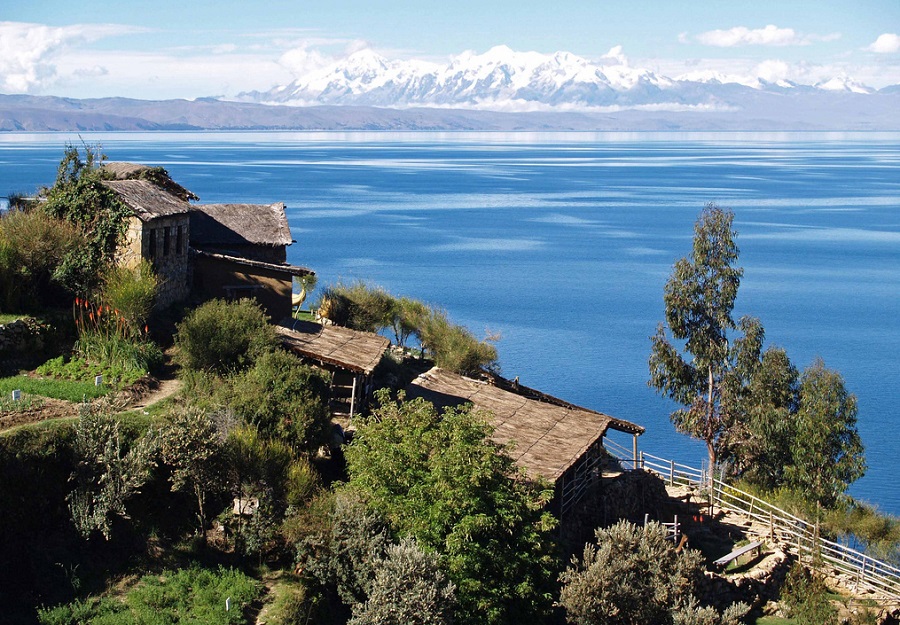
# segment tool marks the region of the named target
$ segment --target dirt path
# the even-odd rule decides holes
[[[182,386],[181,380],[175,378],[169,379],[161,380],[157,388],[141,397],[129,407],[135,409],[146,408],[161,401],[170,397],[179,392]]]

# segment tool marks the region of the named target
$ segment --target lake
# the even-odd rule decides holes
[[[859,425],[870,470],[849,492],[900,515],[900,486],[896,477],[900,422],[898,358],[900,351],[900,133],[432,133],[117,133],[81,135],[88,144],[100,143],[109,158],[165,166],[173,178],[209,202],[286,203],[295,243],[288,251],[289,261],[315,269],[322,284],[362,279],[439,306],[479,336],[497,332],[502,374],[550,394],[646,426],[642,449],[698,467],[706,454],[703,445],[675,433],[667,416],[673,407],[647,387],[649,338],[663,317],[662,289],[674,261],[690,252],[693,222],[707,201],[734,209],[744,276],[734,314],[759,316],[766,329],[767,343],[781,345],[801,370],[817,357],[841,373],[859,400]],[[52,134],[0,134],[0,193],[29,192],[52,181],[66,141],[80,143],[76,135]]]

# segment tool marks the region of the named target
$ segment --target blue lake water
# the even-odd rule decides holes
[[[849,492],[900,515],[898,468],[900,413],[900,133],[839,134],[673,133],[549,133],[487,134],[437,133],[256,133],[84,134],[86,143],[100,143],[109,158],[166,166],[172,177],[208,202],[285,202],[296,243],[289,250],[289,261],[316,269],[321,284],[362,279],[442,307],[477,334],[498,333],[503,375],[573,402],[646,426],[640,445],[649,452],[698,466],[706,454],[701,444],[675,433],[667,417],[672,407],[646,386],[649,337],[663,318],[662,290],[674,260],[689,253],[694,219],[707,201],[734,209],[744,275],[735,314],[760,316],[769,342],[784,347],[801,369],[818,356],[841,373],[859,400],[859,424],[870,470]],[[13,134],[0,136],[0,193],[28,192],[53,181],[64,143],[81,141],[73,134]]]

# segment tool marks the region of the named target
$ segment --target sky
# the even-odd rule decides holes
[[[812,84],[843,75],[875,88],[900,83],[900,0],[767,0],[733,1],[641,0],[613,1],[591,0],[409,0],[385,2],[374,0],[332,0],[314,3],[303,0],[21,0],[0,0],[0,94],[20,93],[81,98],[119,96],[147,99],[226,97],[285,84],[367,47],[390,59],[417,59],[442,63],[467,51],[482,53],[497,45],[549,54],[564,50],[593,61],[612,54],[630,65],[675,78],[701,72]]]

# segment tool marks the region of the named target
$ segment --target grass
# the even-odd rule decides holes
[[[756,625],[792,625],[796,622],[793,620],[775,616],[762,616],[757,619],[754,623]]]
[[[0,325],[3,325],[24,317],[28,315],[18,314],[0,313]]]
[[[12,390],[20,389],[24,395],[31,395],[59,399],[74,402],[79,402],[88,399],[94,399],[107,394],[113,389],[105,385],[95,386],[93,382],[78,381],[49,378],[35,378],[23,375],[0,378],[0,395],[11,395]]]

